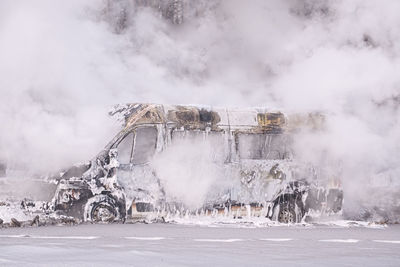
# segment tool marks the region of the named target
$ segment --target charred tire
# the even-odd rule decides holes
[[[276,201],[275,203],[274,212],[274,216],[278,222],[287,224],[290,223],[300,223],[305,213],[304,208],[301,201],[298,197],[291,195],[286,195]]]
[[[277,218],[278,222],[285,223],[295,223],[296,221],[296,213],[294,208],[288,203],[281,203],[278,208],[279,208],[278,215],[277,213]]]
[[[124,221],[126,215],[124,211],[121,211],[120,206],[115,199],[107,195],[97,195],[88,200],[85,206],[84,217],[84,221],[89,222],[105,222]]]

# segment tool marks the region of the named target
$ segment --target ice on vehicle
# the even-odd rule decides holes
[[[47,180],[57,184],[54,196],[50,202],[23,201],[24,208],[80,221],[99,222],[109,222],[131,220],[151,220],[162,221],[191,216],[209,216],[236,219],[255,217],[267,221],[273,220],[285,223],[301,222],[317,214],[340,214],[342,209],[343,193],[340,189],[340,176],[297,160],[291,146],[296,132],[302,128],[318,131],[323,123],[323,117],[320,113],[298,114],[288,114],[263,108],[233,109],[192,106],[174,106],[151,104],[127,104],[115,106],[110,113],[122,122],[121,131],[88,163],[77,165]]]

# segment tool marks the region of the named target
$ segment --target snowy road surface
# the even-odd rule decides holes
[[[119,225],[52,226],[35,228],[16,228],[0,229],[0,266],[279,266],[400,266],[400,226],[395,225],[379,229],[360,227],[349,228],[327,227],[289,227],[283,226],[260,228],[206,227],[163,224],[131,224]]]

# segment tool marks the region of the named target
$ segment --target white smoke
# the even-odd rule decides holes
[[[323,110],[328,116],[326,133],[299,136],[297,144],[299,154],[306,160],[316,163],[324,156],[333,162],[341,161],[347,203],[369,200],[366,185],[373,177],[391,177],[391,186],[399,183],[400,103],[400,28],[400,1],[355,0],[349,1],[340,0],[228,1],[188,1],[185,12],[185,23],[179,26],[170,24],[152,9],[144,7],[130,10],[125,28],[116,31],[117,13],[107,13],[107,6],[119,5],[132,7],[133,1],[126,0],[110,1],[83,0],[57,1],[45,0],[29,1],[2,0],[0,4],[0,121],[2,128],[0,135],[0,157],[12,165],[21,165],[31,170],[45,170],[54,169],[93,157],[116,131],[116,126],[106,116],[106,107],[120,102],[199,103],[222,106],[256,106],[277,107],[293,111]]]
[[[156,171],[165,192],[168,202],[184,203],[188,208],[193,209],[202,207],[206,200],[212,199],[214,193],[221,189],[226,181],[223,168],[223,160],[222,162],[216,158],[216,152],[222,152],[222,149],[216,149],[208,142],[201,141],[200,139],[192,140],[184,139],[176,142],[155,158],[152,163]]]

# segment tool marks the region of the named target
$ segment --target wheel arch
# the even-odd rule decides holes
[[[296,218],[296,222],[300,222],[303,218],[305,214],[305,206],[302,199],[302,195],[304,195],[299,192],[295,192],[297,193],[288,193],[282,194],[276,197],[272,202],[272,210],[271,214],[269,218],[272,220],[279,220],[278,215],[279,212],[282,205],[287,205],[287,207],[295,212]]]
[[[84,216],[83,220],[86,222],[96,222],[93,217],[94,216],[93,211],[100,205],[102,205],[110,208],[114,214],[115,218],[115,221],[120,221],[125,222],[126,218],[126,209],[125,198],[119,198],[109,192],[102,192],[101,194],[95,195],[89,199],[87,201],[84,207]]]

